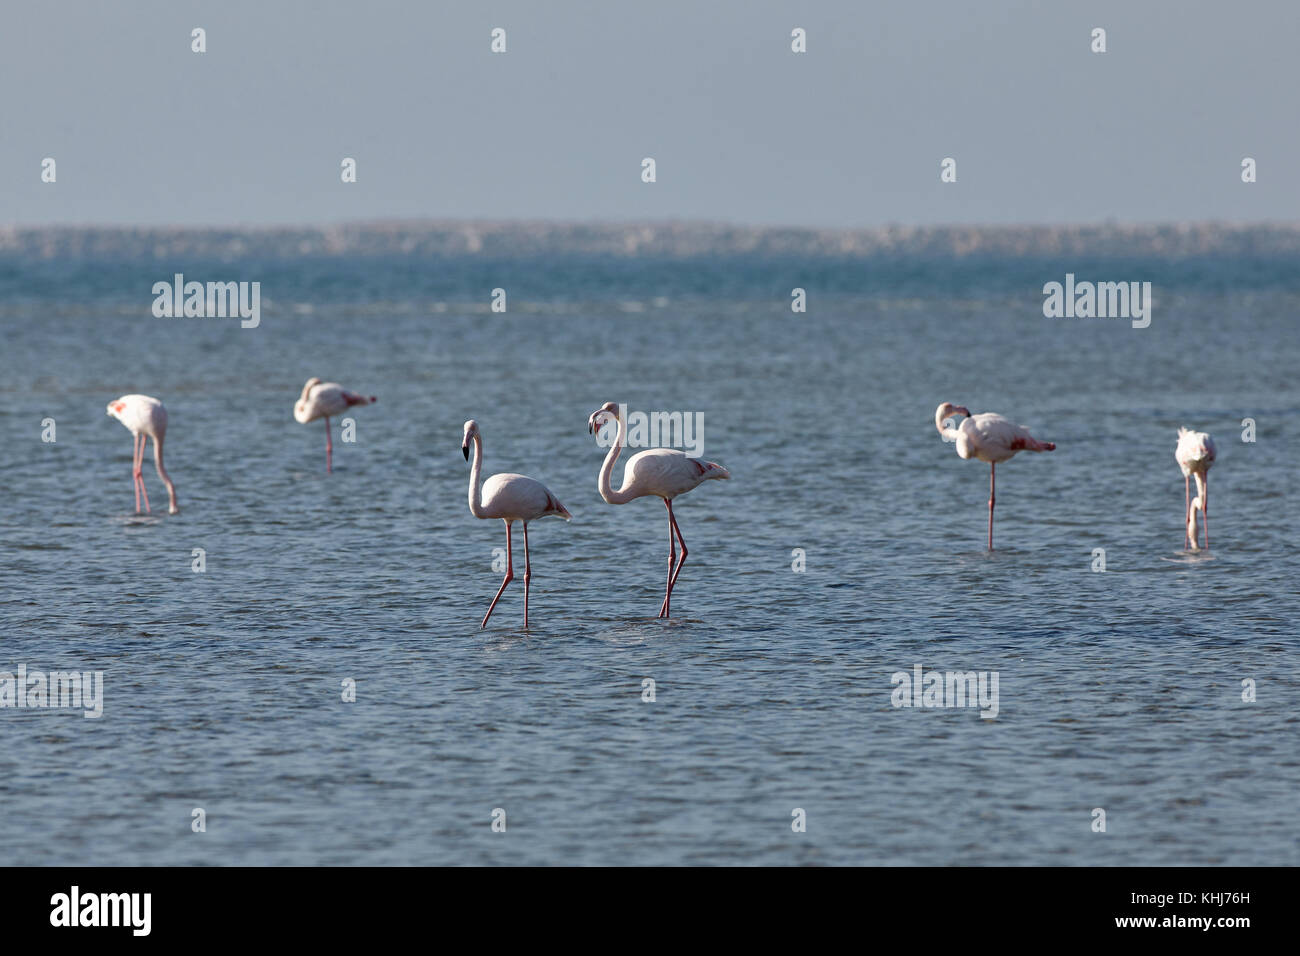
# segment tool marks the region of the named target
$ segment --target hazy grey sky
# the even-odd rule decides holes
[[[1300,3],[1295,0],[1126,0],[1122,2],[932,0],[781,2],[746,0],[351,2],[30,1],[5,3],[0,22],[0,223],[264,224],[391,218],[699,219],[764,224],[863,226],[884,224],[1300,219],[1300,193],[1292,166],[1299,157]],[[1239,164],[1246,155],[1258,161],[1258,183],[1242,184]],[[489,53],[490,30],[507,30],[508,53]],[[358,183],[340,183],[340,160],[357,159]],[[939,162],[957,159],[957,183],[941,184]],[[808,53],[790,52],[792,28],[807,30]],[[1108,53],[1090,52],[1093,27],[1106,28]],[[190,30],[207,30],[207,53],[191,53]],[[658,182],[641,183],[641,159],[656,159]],[[57,183],[40,182],[41,160],[57,161]]]

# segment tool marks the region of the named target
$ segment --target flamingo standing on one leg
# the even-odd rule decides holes
[[[327,473],[332,473],[332,443],[329,418],[339,414],[351,406],[371,404],[377,401],[375,396],[366,397],[347,390],[337,383],[322,383],[319,378],[313,377],[307,381],[294,408],[294,417],[297,422],[305,424],[322,417],[325,421],[327,440]]]
[[[935,415],[935,426],[946,441],[955,442],[957,452],[962,459],[976,458],[990,463],[990,496],[988,502],[988,549],[993,550],[992,537],[995,498],[995,471],[996,463],[1008,460],[1021,450],[1041,451],[1054,451],[1055,443],[1039,441],[1031,436],[1028,429],[994,413],[983,413],[972,416],[967,408],[946,402],[938,406]],[[957,413],[965,417],[959,427],[954,427],[947,420]]]
[[[142,474],[143,459],[148,436],[153,438],[156,469],[169,493],[169,513],[175,514],[179,512],[174,484],[165,470],[163,462],[163,446],[167,425],[167,414],[162,402],[153,397],[137,394],[129,394],[107,404],[107,414],[117,419],[132,432],[134,440],[132,476],[136,502],[136,512],[139,513],[142,495],[145,512],[151,512]]]
[[[669,618],[672,591],[688,552],[672,511],[672,500],[710,479],[731,479],[728,470],[716,463],[688,457],[681,451],[663,448],[648,449],[633,456],[626,462],[622,486],[615,492],[611,486],[611,474],[624,442],[625,427],[616,405],[610,401],[589,416],[589,433],[596,433],[611,420],[617,423],[617,435],[605,459],[598,477],[598,490],[607,503],[622,504],[639,497],[656,496],[664,500],[669,518],[670,560],[665,596],[658,617]],[[678,561],[675,551],[674,535],[682,550]]]
[[[474,457],[470,475],[469,494],[469,507],[471,514],[478,518],[499,518],[505,522],[507,530],[507,569],[505,577],[481,624],[481,629],[485,627],[499,599],[507,586],[514,579],[511,534],[513,521],[522,521],[525,553],[525,584],[524,627],[528,628],[528,607],[531,576],[527,523],[550,514],[569,520],[572,516],[553,494],[540,482],[524,475],[505,473],[493,475],[479,486],[483,454],[481,433],[477,421],[471,420],[464,423],[462,450],[468,461],[470,442],[474,444]]]
[[[1216,458],[1216,448],[1212,439],[1206,432],[1194,432],[1184,427],[1179,428],[1179,438],[1175,453],[1176,460],[1185,478],[1185,549],[1193,551],[1199,550],[1195,511],[1200,509],[1204,517],[1205,533],[1205,550],[1209,551],[1208,530],[1208,471]],[[1190,499],[1189,479],[1195,477],[1198,493],[1194,499]]]

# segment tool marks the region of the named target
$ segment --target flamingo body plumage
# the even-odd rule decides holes
[[[611,420],[617,423],[617,433],[598,476],[598,491],[607,503],[622,504],[640,497],[655,496],[664,500],[668,514],[670,548],[669,569],[664,599],[658,617],[670,617],[672,591],[688,553],[672,509],[672,502],[674,498],[691,490],[708,480],[731,479],[730,471],[717,463],[689,457],[683,451],[661,448],[647,449],[631,457],[626,463],[621,486],[616,490],[611,487],[611,474],[624,442],[625,427],[616,404],[608,402],[589,416],[589,432],[596,433]],[[675,549],[679,543],[681,549],[680,560]]]
[[[516,520],[522,523],[525,553],[525,584],[524,627],[528,627],[528,610],[531,574],[528,538],[528,522],[547,516],[556,516],[569,520],[573,516],[543,483],[525,475],[510,473],[498,473],[480,483],[483,454],[481,431],[476,421],[470,420],[463,425],[462,451],[468,461],[472,443],[474,457],[471,469],[468,499],[470,513],[477,518],[504,520],[507,531],[507,569],[505,577],[481,623],[481,629],[485,627],[504,590],[513,579],[512,526]]]
[[[934,419],[936,428],[945,440],[953,443],[958,454],[963,459],[973,458],[990,463],[990,495],[988,503],[988,549],[992,550],[993,515],[995,502],[995,464],[1009,460],[1021,451],[1027,450],[1036,452],[1055,451],[1055,444],[1034,438],[1027,427],[1018,424],[996,413],[971,414],[967,408],[944,402],[937,407]],[[950,421],[955,414],[965,416],[959,426],[954,427]]]
[[[169,494],[169,513],[176,515],[179,511],[174,484],[164,467],[163,451],[168,419],[166,410],[161,401],[153,397],[139,394],[127,394],[107,404],[107,414],[122,423],[133,434],[134,442],[132,475],[136,501],[136,512],[140,513],[142,497],[145,513],[151,513],[141,467],[148,438],[153,438],[156,469]]]
[[[609,490],[608,503],[623,503],[638,497],[655,496],[668,501],[695,488],[706,480],[717,479],[730,479],[730,472],[716,463],[689,457],[679,449],[653,448],[638,453],[630,458],[625,465],[622,484],[618,491]]]
[[[508,521],[528,521],[549,515],[570,519],[572,516],[544,484],[528,476],[511,473],[497,473],[483,482],[480,490],[481,502],[476,508],[471,494],[471,513],[480,518],[494,518]]]
[[[1195,551],[1200,550],[1196,518],[1196,512],[1200,510],[1204,518],[1205,540],[1205,550],[1209,551],[1208,530],[1208,471],[1216,460],[1217,450],[1209,433],[1192,431],[1180,426],[1175,458],[1185,479],[1185,549]],[[1190,482],[1193,478],[1197,484],[1197,496],[1192,498],[1190,492]]]
[[[354,406],[372,404],[378,400],[375,396],[367,397],[344,388],[337,383],[324,382],[313,376],[305,383],[299,399],[295,404],[293,412],[295,420],[303,425],[324,417],[327,439],[327,473],[332,473],[332,441],[329,419]]]

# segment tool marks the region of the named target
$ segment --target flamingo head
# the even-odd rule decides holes
[[[462,449],[465,459],[468,460],[469,456],[469,448],[472,441],[481,435],[478,424],[475,420],[469,420],[464,423]]]
[[[971,412],[964,406],[955,405],[950,402],[944,402],[937,407],[935,415],[935,425],[942,434],[951,423],[950,419],[955,415],[959,414],[966,417],[970,417]]]
[[[611,402],[607,402],[589,416],[589,434],[598,434],[605,424],[618,418],[618,406]]]
[[[126,408],[125,403],[119,400],[108,403],[106,410],[109,416],[120,419],[120,414]]]

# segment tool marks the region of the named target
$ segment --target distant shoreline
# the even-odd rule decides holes
[[[183,255],[227,259],[303,257],[433,256],[501,258],[556,255],[675,258],[728,255],[863,258],[887,256],[955,257],[984,256],[1016,257],[1079,256],[1184,258],[1300,255],[1300,223],[1250,224],[1225,223],[947,226],[888,226],[864,229],[835,229],[749,226],[688,222],[594,223],[440,220],[369,222],[316,226],[218,227],[97,226],[0,226],[0,255],[39,258],[163,258]]]

